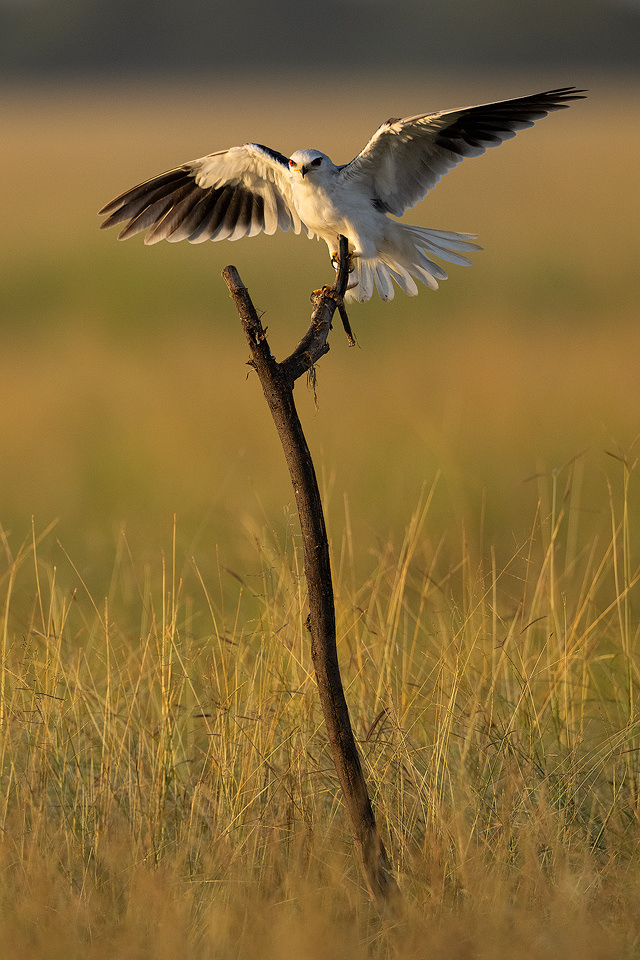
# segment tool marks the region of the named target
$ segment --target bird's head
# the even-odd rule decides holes
[[[303,149],[295,152],[289,160],[289,169],[292,176],[298,175],[303,179],[309,174],[313,174],[335,170],[335,166],[328,156],[314,149]]]

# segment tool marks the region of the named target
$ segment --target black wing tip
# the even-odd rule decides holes
[[[112,204],[108,204],[98,212],[98,216],[108,214],[104,220],[99,225],[99,230],[104,230],[123,222],[124,220],[129,218],[125,215],[124,216],[121,206],[114,207]]]
[[[100,229],[105,229],[111,227],[116,222],[114,219],[114,215],[117,211],[112,211],[108,205],[100,210],[97,215],[102,216],[109,214],[106,219],[101,222],[99,226]]]
[[[493,107],[497,109],[505,108],[510,110],[518,105],[530,108],[551,111],[566,108],[574,101],[586,98],[588,90],[573,86],[565,86],[546,90],[536,93],[480,105],[470,109],[479,110]]]
[[[564,108],[568,107],[570,102],[586,98],[588,93],[588,89],[572,86],[565,86],[544,91],[538,94],[522,98],[525,100],[538,101],[546,105],[551,108]]]
[[[558,96],[563,98],[574,99],[584,99],[588,92],[588,88],[579,88],[573,85],[571,86],[563,87],[548,91],[549,94]]]
[[[125,211],[129,205],[156,190],[164,188],[170,191],[186,179],[193,179],[195,174],[191,164],[184,164],[141,183],[116,197],[102,207],[98,212],[97,216],[107,216],[106,220],[99,225],[101,229],[107,228],[127,218]]]
[[[543,91],[543,95],[551,95],[574,94],[583,94],[589,91],[585,88],[579,88],[574,85],[567,85],[557,88],[553,88]]]
[[[122,195],[112,200],[101,208],[97,213],[98,216],[104,216],[107,218],[100,224],[100,228],[103,228],[112,225],[113,222],[118,222],[114,220],[117,215],[124,205],[123,200],[126,195]]]

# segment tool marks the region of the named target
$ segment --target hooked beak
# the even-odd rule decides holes
[[[301,165],[299,169],[301,174],[302,178],[304,178],[308,171],[309,167],[305,165]]]

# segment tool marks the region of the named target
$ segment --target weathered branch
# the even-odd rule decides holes
[[[373,898],[381,905],[397,895],[398,890],[375,820],[352,729],[340,674],[336,643],[335,611],[328,542],[322,505],[313,463],[293,399],[293,387],[296,380],[329,350],[327,339],[335,310],[341,305],[348,280],[349,262],[347,241],[341,236],[339,270],[334,286],[317,291],[312,298],[314,306],[310,328],[291,355],[281,363],[277,363],[269,348],[265,331],[236,269],[230,266],[222,272],[238,311],[251,351],[251,363],[258,375],[283,447],[295,494],[302,535],[309,608],[307,624],[311,635],[311,651],[327,732],[353,833],[361,858],[365,878]]]
[[[348,241],[344,237],[340,237],[340,259],[335,284],[331,287],[324,287],[320,290],[314,291],[311,298],[314,307],[309,328],[300,342],[289,357],[279,364],[290,386],[329,350],[327,339],[332,326],[332,320],[337,307],[344,322],[346,317],[343,299],[347,288],[349,273]],[[351,344],[353,340],[349,326],[347,334]],[[348,327],[348,317],[346,321]]]

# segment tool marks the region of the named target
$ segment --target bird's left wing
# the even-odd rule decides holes
[[[237,239],[262,233],[272,234],[279,228],[284,231],[293,229],[296,234],[307,227],[301,222],[293,202],[288,171],[288,159],[281,154],[262,145],[250,143],[191,161],[137,186],[118,197],[102,208],[99,215],[108,215],[101,228],[128,221],[117,239],[126,239],[149,228],[144,243],[150,244],[166,239],[173,242],[186,239],[193,243],[208,240]]]
[[[341,168],[342,178],[356,180],[371,190],[371,199],[380,209],[398,216],[424,198],[446,173],[464,159],[481,155],[487,149],[515,136],[518,131],[531,126],[550,112],[567,107],[569,101],[581,99],[584,92],[573,87],[563,87],[535,95],[482,105],[388,121],[380,126],[369,142],[356,158]]]

